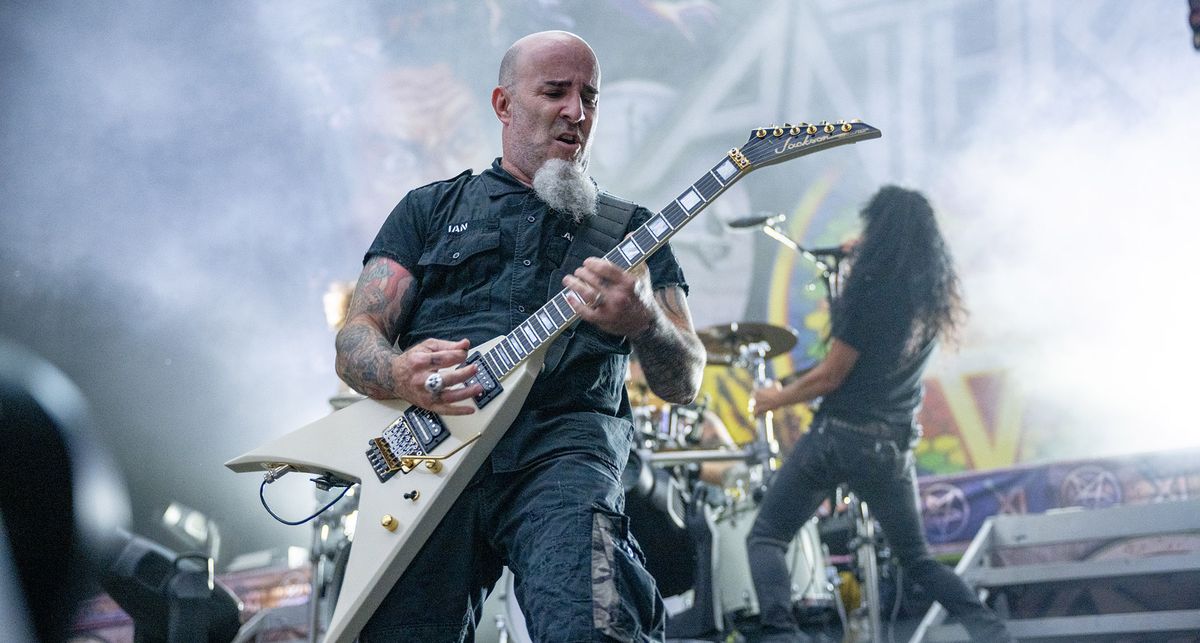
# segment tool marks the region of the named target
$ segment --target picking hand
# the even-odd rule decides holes
[[[396,385],[399,397],[416,405],[441,415],[464,415],[474,413],[475,409],[472,404],[455,404],[483,393],[480,384],[461,386],[478,371],[476,365],[455,368],[465,361],[470,343],[465,339],[454,342],[436,339],[427,339],[406,350],[392,361],[393,373],[397,374]],[[436,373],[441,379],[433,378]]]

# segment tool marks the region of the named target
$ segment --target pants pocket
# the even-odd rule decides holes
[[[858,444],[854,450],[854,457],[859,463],[855,468],[878,480],[894,480],[904,476],[908,470],[909,450],[899,448],[896,443],[890,440],[871,440],[867,439]]]
[[[654,580],[645,569],[644,557],[628,532],[628,517],[598,505],[593,508],[592,548],[591,553],[593,625],[595,631],[607,638],[622,641],[657,640],[661,638],[665,624],[665,609]]]

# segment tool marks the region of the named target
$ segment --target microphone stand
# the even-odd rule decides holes
[[[772,221],[763,224],[759,227],[766,235],[798,253],[806,259],[812,262],[818,269],[826,290],[826,298],[831,307],[840,286],[839,270],[841,258],[834,255],[827,255],[824,260],[803,247],[791,238],[782,230],[778,227],[776,222]]]

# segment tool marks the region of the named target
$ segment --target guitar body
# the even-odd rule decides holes
[[[401,400],[362,400],[225,463],[235,472],[255,472],[286,464],[301,472],[333,475],[359,484],[358,522],[338,600],[324,640],[328,643],[348,643],[353,640],[419,551],[455,500],[515,419],[541,368],[545,350],[540,350],[514,369],[502,382],[503,391],[473,415],[441,417],[449,435],[430,455],[454,454],[443,460],[437,473],[420,463],[408,473],[398,473],[381,483],[365,454],[371,440],[377,437],[412,404]],[[483,352],[502,339],[498,337],[476,348]],[[380,524],[384,516],[392,516],[392,530]],[[403,497],[415,490],[419,494],[414,500]]]

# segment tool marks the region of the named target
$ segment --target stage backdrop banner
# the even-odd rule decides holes
[[[941,554],[957,554],[963,551],[988,517],[997,514],[1035,514],[1067,508],[1098,509],[1119,505],[1163,502],[1193,498],[1200,494],[1200,448],[1051,463],[962,474],[923,477],[919,479],[919,491],[926,536],[934,551]]]

